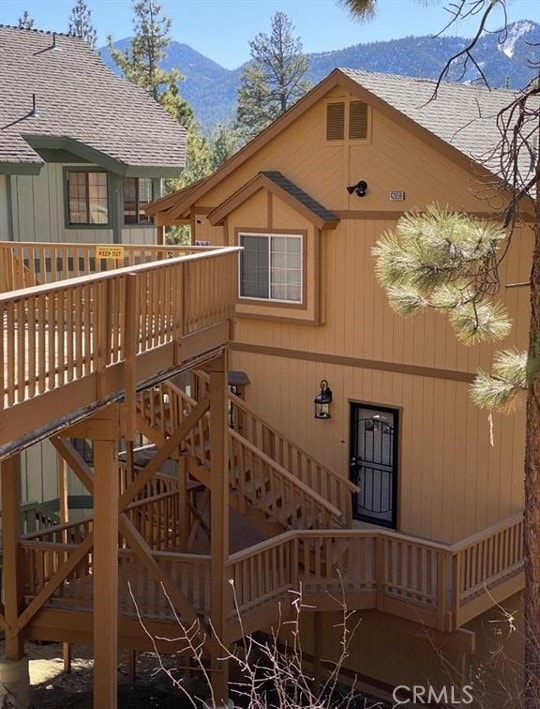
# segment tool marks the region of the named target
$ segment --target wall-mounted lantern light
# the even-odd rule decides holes
[[[347,186],[347,191],[350,195],[355,194],[360,197],[364,197],[366,194],[368,189],[368,185],[365,180],[361,180],[354,185]]]
[[[319,419],[331,419],[330,409],[330,405],[332,401],[332,391],[329,387],[326,379],[323,379],[320,383],[320,391],[314,399],[314,405],[315,409],[314,414],[314,418]]]

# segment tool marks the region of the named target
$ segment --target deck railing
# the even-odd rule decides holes
[[[460,624],[468,619],[470,612],[474,618],[474,605],[489,591],[507,580],[523,576],[523,560],[524,556],[523,537],[523,516],[519,514],[509,519],[453,545],[453,594],[452,609],[454,616],[460,619]],[[468,613],[467,606],[471,609]]]
[[[342,511],[342,527],[352,527],[352,493],[358,492],[358,487],[316,459],[277,429],[266,422],[257,414],[239,397],[229,391],[230,419],[235,430],[279,465],[289,471],[298,479]],[[195,396],[205,395],[208,384],[208,377],[204,372],[196,371],[191,374],[192,379],[191,390]]]
[[[49,284],[68,279],[97,274],[125,267],[149,263],[186,255],[213,251],[217,247],[128,245],[106,244],[107,245],[40,242],[0,242],[0,293],[7,292],[39,285]],[[104,248],[111,248],[106,259],[99,254]]]
[[[129,267],[20,290],[0,295],[0,316],[4,325],[0,351],[0,393],[5,408],[59,388],[68,383],[94,373],[98,374],[95,399],[100,400],[99,376],[107,367],[122,362],[131,362],[134,357],[201,329],[227,320],[233,316],[236,293],[235,273],[237,248],[224,248]]]
[[[231,555],[226,565],[235,595],[227,601],[229,618],[236,619],[236,612],[246,615],[271,603],[291,598],[290,591],[302,588],[304,600],[322,610],[338,609],[335,599],[344,598],[349,609],[370,608],[444,631],[453,631],[507,597],[523,588],[523,565],[521,541],[522,517],[516,516],[454,545],[444,545],[384,530],[292,530]],[[60,525],[57,529],[30,535],[21,542],[23,585],[27,597],[37,595],[77,544],[63,542],[69,525]],[[166,576],[187,598],[197,613],[208,614],[210,607],[210,556],[154,551],[152,557]],[[172,613],[161,588],[161,580],[127,548],[119,551],[121,593],[128,599],[127,584],[131,578],[133,592],[143,616],[169,618]],[[83,604],[89,600],[88,581],[92,572],[91,550],[69,573],[52,596],[53,600],[65,597]],[[83,522],[77,535],[88,529]],[[128,603],[125,599],[123,607],[127,613]]]
[[[153,551],[168,550],[177,546],[181,543],[180,511],[178,491],[173,489],[172,491],[137,501],[129,505],[125,513]]]
[[[454,545],[440,544],[381,530],[305,530],[288,532],[233,555],[229,559],[230,576],[233,580],[240,614],[247,613],[272,594],[272,588],[287,590],[302,585],[305,600],[327,608],[332,598],[345,599],[349,608],[372,608],[446,631],[453,631],[494,604],[494,596],[505,582],[513,582],[505,587],[507,595],[523,588],[523,561],[521,537],[523,518],[519,515]]]

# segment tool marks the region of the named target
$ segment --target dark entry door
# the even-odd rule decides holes
[[[353,513],[356,519],[394,528],[396,527],[397,469],[397,441],[398,411],[390,409],[381,409],[358,404],[351,404],[350,469],[351,480],[360,487],[360,492],[354,496]]]

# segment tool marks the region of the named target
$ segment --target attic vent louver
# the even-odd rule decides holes
[[[344,102],[333,102],[327,104],[326,138],[328,141],[335,140],[344,140],[345,120],[345,106]]]
[[[362,101],[351,101],[349,109],[349,139],[366,139],[368,136],[368,108],[366,103]]]

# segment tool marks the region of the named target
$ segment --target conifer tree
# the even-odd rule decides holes
[[[512,190],[505,194],[506,206],[501,214],[493,216],[500,226],[493,231],[466,216],[430,208],[425,215],[410,215],[401,220],[394,234],[386,234],[375,248],[378,277],[388,293],[391,305],[402,314],[413,314],[428,306],[445,309],[458,337],[468,343],[504,336],[509,326],[503,307],[491,298],[498,285],[497,267],[507,251],[497,254],[497,246],[519,237],[514,230],[519,212],[526,205],[532,214],[534,239],[530,278],[530,317],[528,352],[506,350],[496,355],[490,372],[480,371],[471,389],[472,398],[478,405],[489,409],[510,410],[519,390],[527,393],[524,474],[524,563],[525,576],[524,609],[525,646],[524,707],[538,706],[540,698],[540,252],[540,164],[537,147],[540,139],[540,82],[536,79],[521,89],[497,115],[498,142],[489,158],[498,166],[501,183]],[[468,63],[474,64],[482,80],[487,83],[481,67],[474,59],[474,49],[484,30],[490,14],[500,9],[506,19],[507,0],[461,0],[448,5],[451,23],[467,17],[476,17],[478,30],[470,43],[447,61],[440,74],[440,81],[446,78],[454,62],[460,62],[464,73]],[[371,16],[376,9],[377,0],[340,0],[359,19]],[[479,247],[478,260],[472,251],[473,243]],[[458,240],[452,236],[452,227],[457,226]],[[436,90],[432,100],[437,101]]]
[[[91,21],[91,11],[84,0],[77,0],[76,4],[73,6],[69,20],[68,35],[78,37],[84,40],[94,49],[97,41],[97,32]]]
[[[23,14],[18,20],[17,27],[23,29],[34,29],[34,20],[29,14],[28,10],[24,10]]]
[[[180,95],[178,84],[183,78],[179,71],[175,69],[168,71],[162,68],[161,64],[165,58],[171,40],[170,36],[171,20],[162,14],[161,5],[154,0],[133,0],[133,25],[134,33],[129,46],[124,52],[113,47],[112,35],[108,37],[109,50],[112,58],[121,70],[124,77],[145,90],[155,100],[160,103],[169,114],[189,131],[193,116],[192,107]]]
[[[220,124],[214,131],[211,137],[211,171],[215,171],[229,159],[239,149],[238,139],[234,131],[231,126]]]
[[[297,101],[310,88],[306,75],[309,65],[307,58],[302,53],[302,44],[300,38],[293,36],[294,27],[290,19],[282,12],[278,11],[272,16],[270,36],[261,32],[249,43],[251,60],[244,68],[238,93],[235,126],[240,137],[245,141],[251,139]]]

